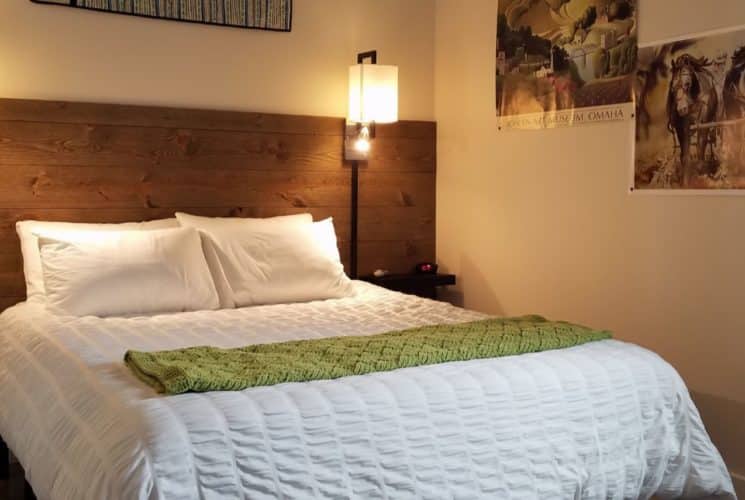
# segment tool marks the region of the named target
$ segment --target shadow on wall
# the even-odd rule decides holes
[[[439,292],[439,298],[457,306],[465,307],[465,289],[467,285],[470,290],[480,290],[479,295],[469,297],[468,308],[478,311],[487,312],[494,315],[501,316],[505,315],[504,310],[490,286],[490,281],[483,274],[483,267],[475,263],[468,257],[461,253],[459,271],[456,277],[456,287],[446,287]],[[441,272],[450,272],[444,265]]]

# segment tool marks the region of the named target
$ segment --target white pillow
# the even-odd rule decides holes
[[[224,286],[217,287],[228,295],[220,300],[223,307],[298,302],[343,297],[351,294],[351,282],[345,274],[336,250],[335,256],[330,255],[329,246],[321,243],[311,217],[287,217],[267,219],[227,219],[217,220],[177,213],[177,218],[182,225],[198,228],[205,238],[206,254],[217,261],[210,268],[218,267],[215,280],[225,279]],[[324,228],[327,237],[329,220]]]
[[[67,234],[85,231],[145,231],[180,227],[175,218],[145,222],[137,222],[117,224],[98,224],[34,221],[30,220],[17,222],[16,230],[20,239],[27,295],[27,300],[43,300],[45,295],[43,276],[39,252],[39,245],[37,235],[54,238],[63,238]]]
[[[313,223],[313,228],[316,239],[322,249],[329,259],[341,263],[341,261],[335,229],[332,216],[329,218]]]
[[[185,227],[210,228],[228,231],[238,231],[264,228],[270,226],[278,227],[287,225],[312,224],[312,215],[308,213],[264,218],[211,217],[199,216],[178,212],[175,214],[178,223]],[[200,231],[203,235],[203,248],[220,300],[221,308],[232,308],[236,306],[232,289],[223,269],[215,242],[209,237],[205,231]]]
[[[186,228],[148,231],[129,231],[79,232],[74,235],[67,234],[64,239],[40,237],[39,241],[47,307],[77,316],[99,316],[129,315],[211,309],[219,307],[219,300],[201,246],[201,240],[197,230]]]

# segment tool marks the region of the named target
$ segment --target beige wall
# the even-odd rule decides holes
[[[627,122],[545,131],[497,131],[495,117],[495,86],[496,0],[436,0],[435,115],[438,122],[438,149],[437,248],[440,264],[459,275],[459,290],[465,306],[489,312],[511,315],[534,312],[614,330],[618,337],[655,349],[681,372],[692,390],[715,398],[723,407],[743,412],[745,397],[745,197],[630,196],[627,191],[632,152],[632,123]],[[745,24],[744,0],[645,0],[641,2],[640,33],[641,42],[736,24]],[[745,473],[744,443],[725,442],[726,437],[718,443],[727,449],[731,468]],[[729,435],[742,437],[742,429]]]
[[[276,33],[146,19],[37,4],[24,0],[0,0],[0,97],[11,97],[166,105],[337,116],[346,115],[347,66],[354,63],[358,52],[371,49],[379,50],[379,62],[400,65],[400,116],[405,119],[433,119],[433,49],[434,9],[430,0],[296,0],[292,33]]]

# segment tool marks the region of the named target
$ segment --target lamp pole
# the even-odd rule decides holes
[[[352,279],[358,278],[358,182],[359,164],[358,160],[353,160],[351,164],[351,213],[350,248],[350,275]]]
[[[358,276],[358,215],[359,211],[358,206],[359,180],[359,160],[354,159],[351,163],[351,216],[350,239],[350,276],[355,280]],[[377,64],[377,51],[373,50],[357,54],[357,64],[363,64],[367,59],[372,64]]]

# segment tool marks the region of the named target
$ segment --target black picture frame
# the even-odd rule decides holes
[[[255,26],[248,26],[224,23],[210,22],[187,19],[182,19],[170,17],[165,17],[129,12],[121,12],[93,7],[89,7],[77,5],[77,0],[69,0],[70,4],[65,4],[52,0],[29,0],[33,3],[37,4],[79,9],[89,11],[143,18],[148,19],[179,22],[219,27],[265,31],[280,32],[291,32],[293,19],[293,0],[286,0],[288,7],[287,28],[279,28]]]

